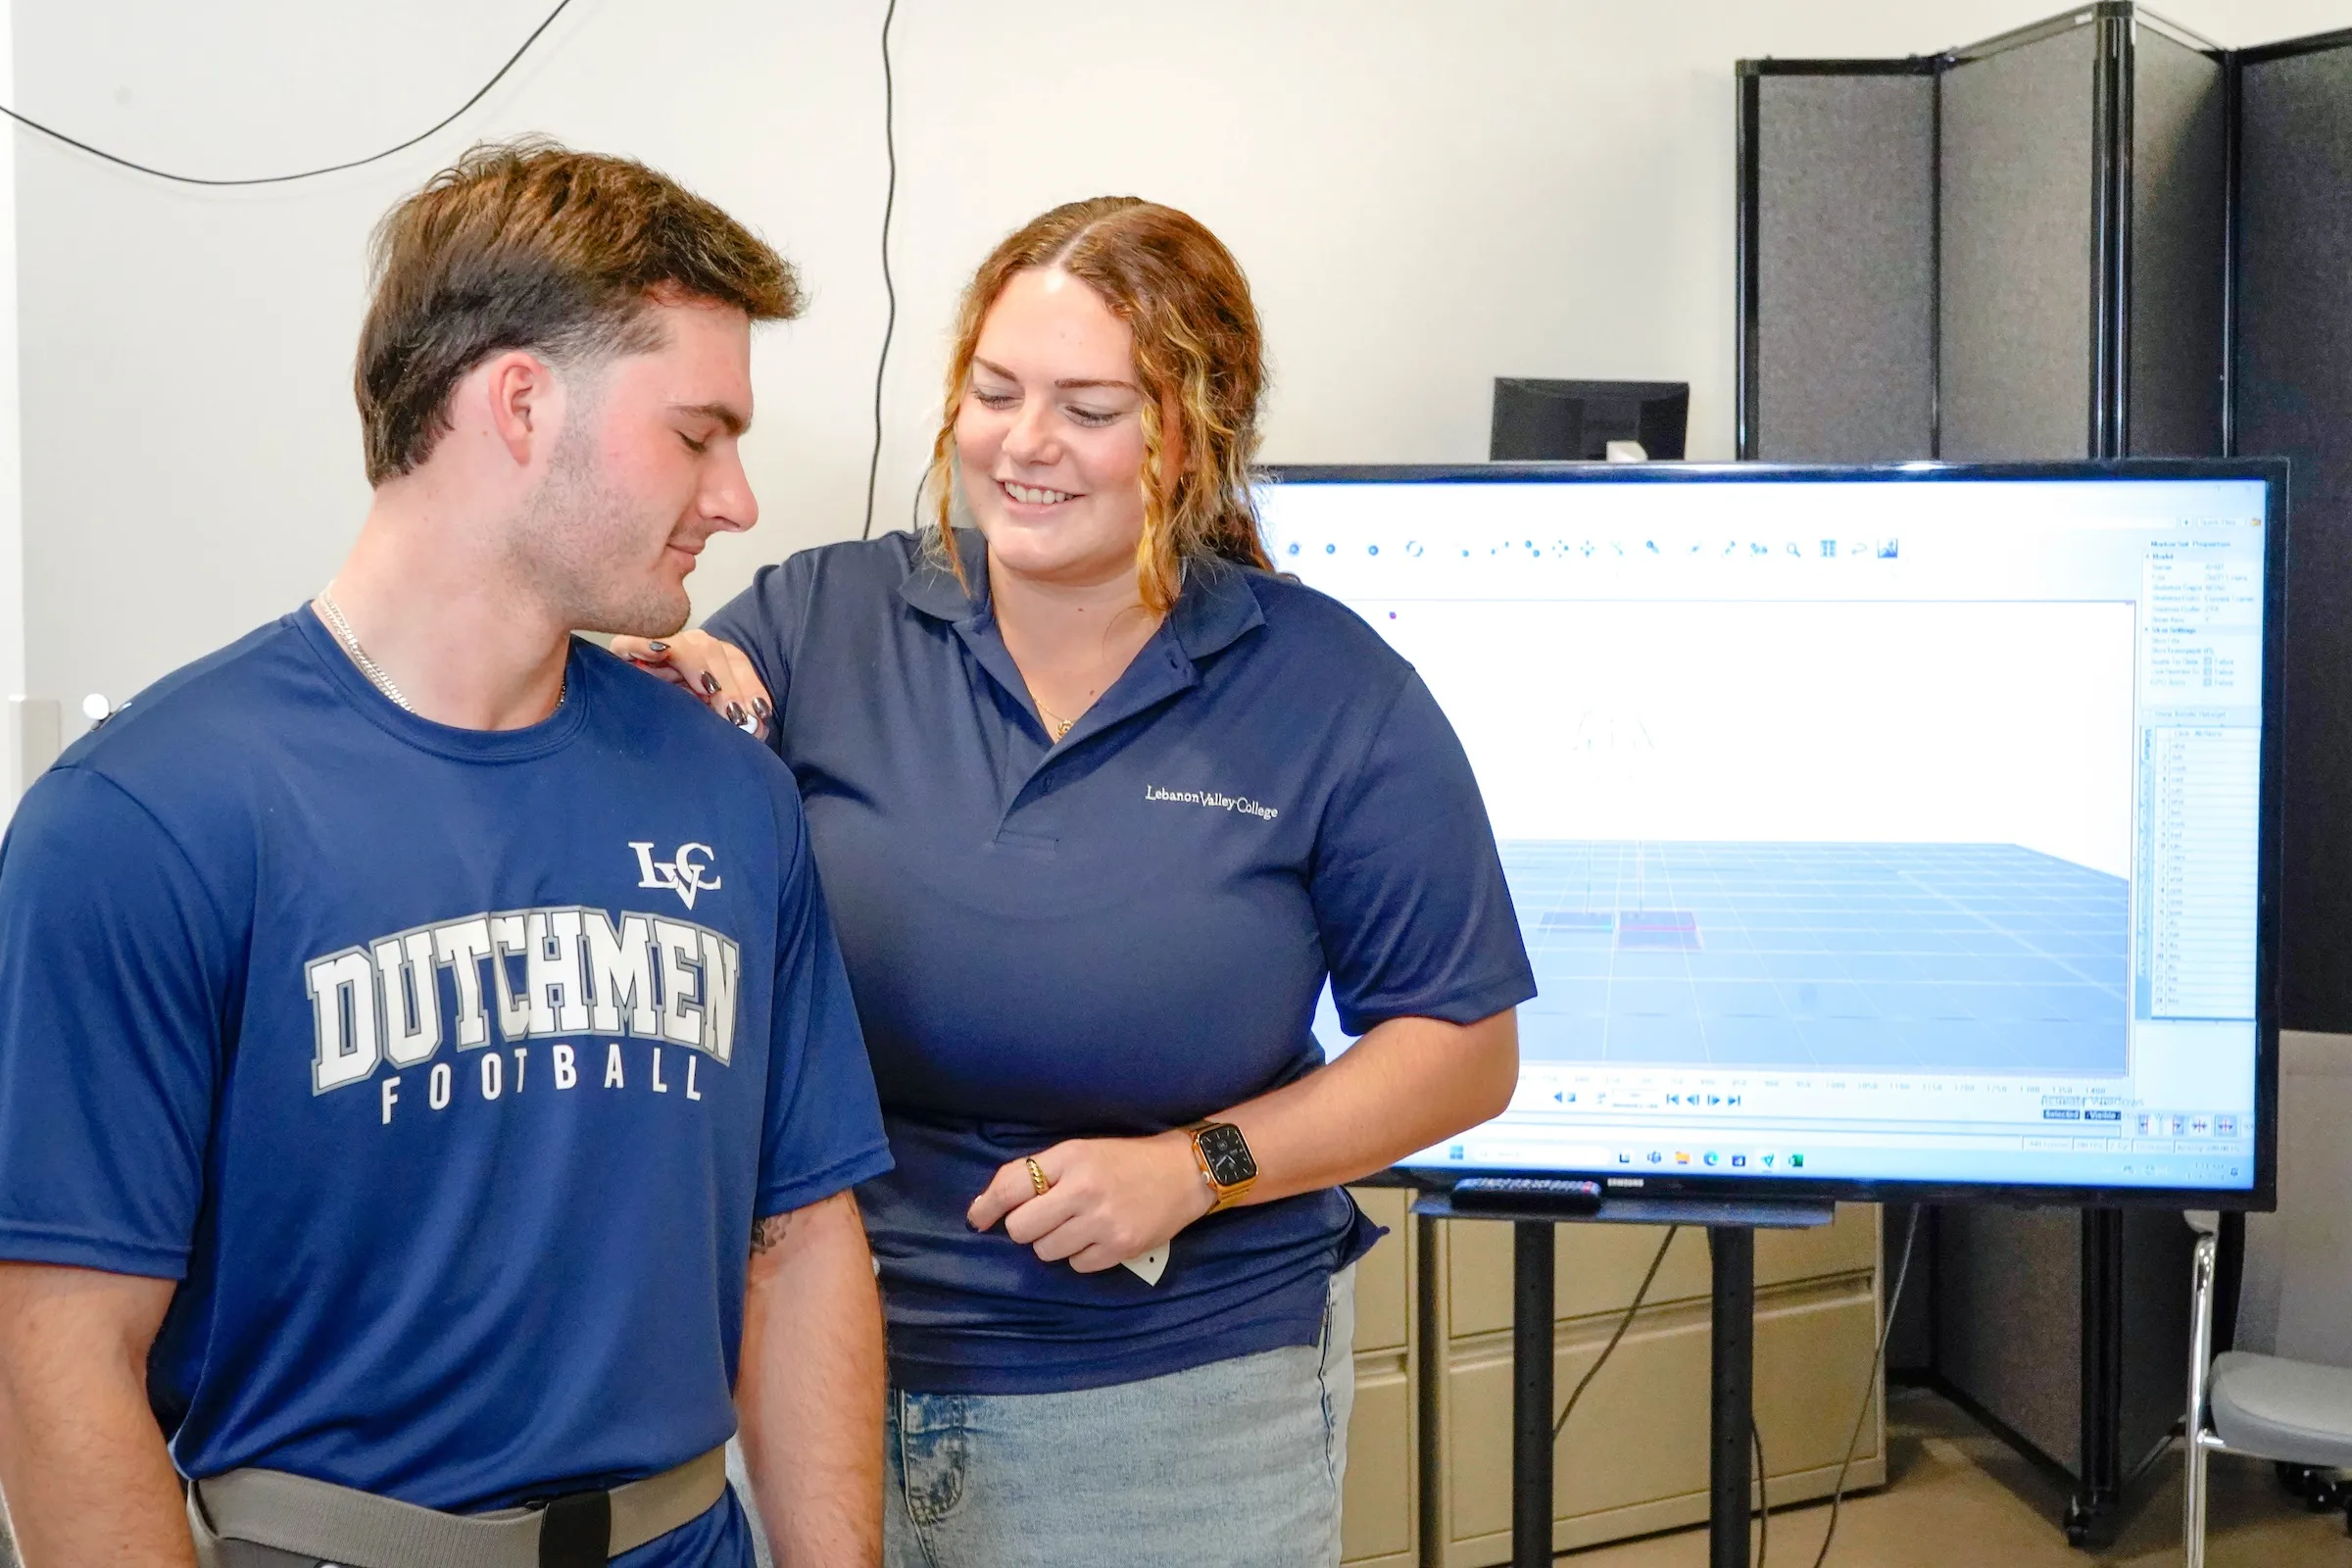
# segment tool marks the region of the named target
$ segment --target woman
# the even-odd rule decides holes
[[[1123,197],[1056,208],[1001,243],[965,294],[934,453],[935,529],[809,550],[773,568],[694,635],[617,649],[698,688],[723,712],[766,722],[797,775],[887,1113],[898,1169],[859,1191],[888,1298],[892,1381],[886,1558],[906,1568],[1046,1568],[1125,1560],[1334,1565],[1350,1379],[1352,1263],[1378,1235],[1340,1188],[1500,1111],[1516,1078],[1515,1005],[1535,990],[1467,760],[1419,678],[1348,610],[1269,572],[1247,486],[1263,378],[1260,329],[1240,269],[1216,238],[1183,213]],[[1327,975],[1355,1047],[1326,1068],[1309,1024]]]

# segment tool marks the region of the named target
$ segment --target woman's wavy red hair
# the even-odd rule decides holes
[[[926,481],[936,491],[935,545],[960,580],[961,563],[953,543],[955,430],[982,325],[1010,278],[1029,270],[1057,269],[1090,285],[1132,332],[1146,454],[1141,472],[1144,529],[1135,554],[1139,595],[1148,609],[1163,615],[1177,601],[1187,559],[1211,558],[1270,569],[1248,481],[1258,443],[1258,405],[1265,383],[1262,332],[1245,275],[1230,252],[1206,227],[1184,212],[1132,197],[1101,197],[1055,207],[1005,238],[983,263],[963,295],[946,381],[946,401]],[[1175,424],[1177,463],[1167,463],[1171,421]]]

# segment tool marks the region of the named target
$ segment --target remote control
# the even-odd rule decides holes
[[[1469,1177],[1459,1180],[1450,1191],[1455,1209],[1562,1214],[1596,1212],[1602,1201],[1602,1188],[1597,1181],[1566,1178]]]

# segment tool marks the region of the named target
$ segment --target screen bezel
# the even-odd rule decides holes
[[[2288,466],[2285,460],[2231,458],[1978,464],[1924,462],[1865,466],[1679,463],[1634,464],[1510,462],[1468,465],[1268,465],[1257,471],[1261,486],[1327,484],[1690,484],[2035,482],[2233,480],[2261,482],[2265,488],[2265,564],[2258,842],[2254,1180],[2249,1188],[2079,1186],[2032,1183],[1643,1174],[1630,1177],[1613,1168],[1492,1167],[1455,1171],[1398,1164],[1384,1175],[1387,1182],[1442,1192],[1468,1176],[1593,1179],[1626,1196],[1892,1202],[1976,1201],[2089,1207],[2139,1207],[2267,1211],[2277,1207],[2277,1111],[2280,985],[2279,892],[2282,836],[2284,652],[2288,549]]]

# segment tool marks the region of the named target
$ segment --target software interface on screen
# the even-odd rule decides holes
[[[1453,1170],[1551,1168],[1609,1173],[2225,1188],[2252,1185],[2265,488],[2240,480],[1757,482],[1276,483],[1259,492],[1275,564],[1351,606],[1419,670],[1458,732],[1481,785],[1542,995],[1519,1010],[1523,1076],[1506,1114],[1411,1161]],[[1347,1048],[1327,994],[1316,1027],[1328,1052]]]

